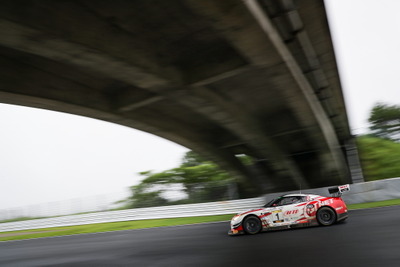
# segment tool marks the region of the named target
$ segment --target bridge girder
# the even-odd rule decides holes
[[[249,184],[249,191],[260,192],[304,188],[349,182],[348,169],[343,152],[344,143],[351,138],[323,1],[306,0],[295,3],[291,1],[257,1],[253,0],[199,1],[85,1],[26,1],[4,1],[0,14],[0,60],[2,64],[0,102],[50,109],[96,118],[128,126],[160,136],[192,149],[213,160],[240,180]],[[236,154],[246,154],[254,158],[262,177],[256,177],[236,158]]]

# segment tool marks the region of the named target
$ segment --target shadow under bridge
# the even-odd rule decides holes
[[[248,195],[292,189],[318,187],[351,182],[346,146],[352,142],[330,33],[323,1],[257,0],[215,0],[133,1],[124,0],[106,1],[57,1],[5,0],[0,11],[0,81],[0,102],[41,108],[86,116],[124,125],[157,135],[187,147],[217,163],[247,188]],[[253,162],[252,166],[246,166],[236,157],[243,154],[249,156]]]

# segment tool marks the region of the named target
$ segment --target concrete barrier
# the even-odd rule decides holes
[[[392,178],[388,179],[359,183],[350,185],[350,192],[345,192],[342,197],[347,204],[353,204],[371,202],[387,200],[400,198],[400,178]],[[324,188],[307,189],[302,191],[302,193],[316,194],[318,195],[327,196],[329,195],[328,190],[329,187],[322,187]],[[291,193],[299,193],[299,191],[291,191],[289,192],[282,192],[264,195],[264,199],[271,199],[280,195]]]

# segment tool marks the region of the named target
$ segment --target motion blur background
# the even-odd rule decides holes
[[[39,217],[113,209],[124,204],[115,202],[128,198],[132,192],[130,187],[139,184],[144,177],[138,173],[148,171],[159,172],[179,166],[188,149],[161,138],[126,127],[92,119],[61,113],[4,104],[0,104],[0,221],[20,217]],[[350,124],[353,134],[360,135],[369,133],[368,117],[374,105],[379,102],[391,105],[399,105],[400,101],[399,77],[397,73],[400,66],[399,38],[400,18],[397,13],[400,8],[400,2],[395,0],[378,1],[374,0],[358,0],[344,1],[330,0],[325,1],[344,93]],[[166,196],[170,199],[180,199],[186,195],[177,189]],[[229,185],[222,185],[229,192]]]

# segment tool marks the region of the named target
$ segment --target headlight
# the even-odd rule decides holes
[[[235,225],[240,224],[240,220],[239,222],[240,216],[239,215],[235,215],[235,217],[234,215],[231,221],[231,225]]]

